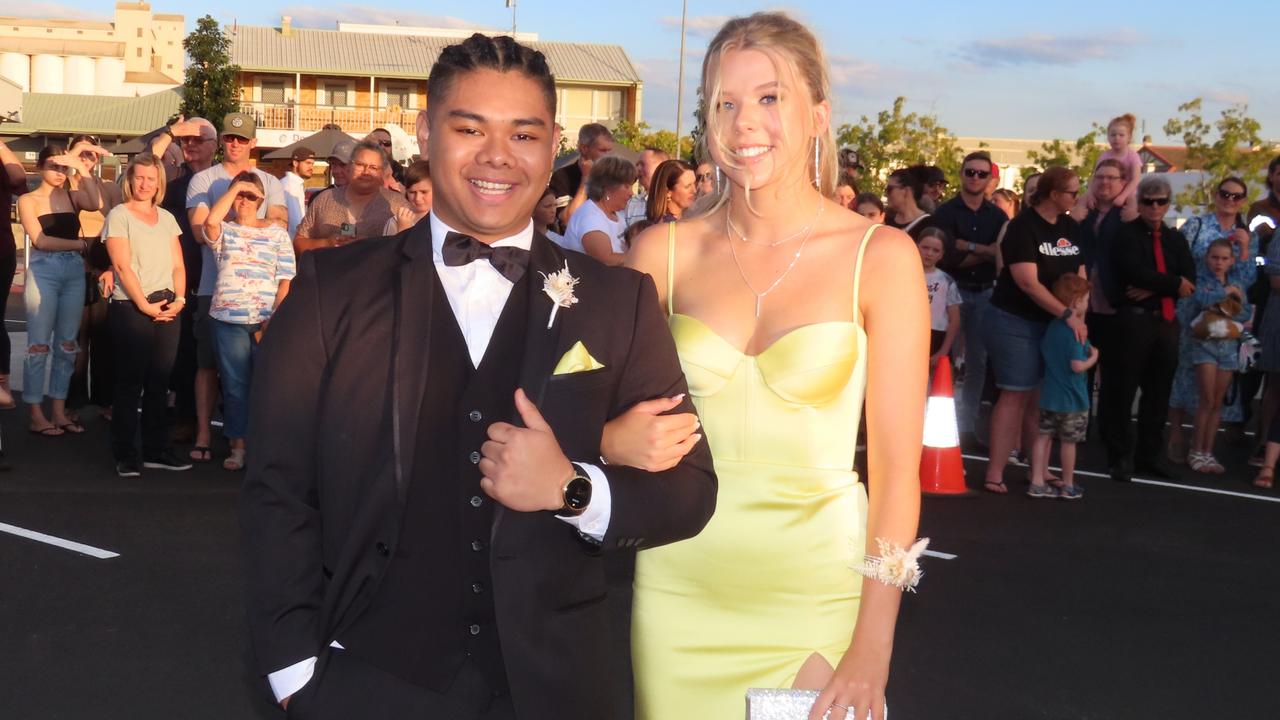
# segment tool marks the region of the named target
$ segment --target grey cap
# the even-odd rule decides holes
[[[350,164],[355,145],[355,141],[347,139],[337,142],[330,151],[328,158],[337,160],[345,165]]]

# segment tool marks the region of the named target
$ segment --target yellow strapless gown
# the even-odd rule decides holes
[[[860,600],[861,578],[853,569],[864,555],[867,498],[853,467],[866,378],[866,334],[857,322],[824,322],[794,329],[756,356],[745,355],[693,316],[671,314],[669,323],[720,481],[716,511],[707,527],[693,539],[638,553],[633,616],[633,649],[637,711],[639,720],[738,720],[744,717],[746,689],[790,687],[805,660],[816,651],[835,667],[850,644]],[[854,304],[857,308],[858,271],[871,229],[860,246],[854,271]],[[674,250],[673,243],[668,266],[668,305],[671,309]]]

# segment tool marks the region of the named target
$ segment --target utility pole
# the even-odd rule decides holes
[[[687,0],[682,0],[682,14],[679,59],[677,103],[676,134],[675,156],[679,159],[681,148],[681,137],[683,109],[682,111],[686,30],[687,16]]]
[[[516,20],[517,0],[506,0],[506,7],[510,8],[512,12],[512,29],[511,33],[513,41],[516,37]]]

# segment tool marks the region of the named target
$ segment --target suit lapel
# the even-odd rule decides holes
[[[565,266],[565,256],[559,247],[544,237],[535,233],[532,244],[528,271],[528,324],[519,385],[536,405],[541,405],[546,384],[559,356],[556,351],[560,348],[560,336],[573,309],[561,308],[556,315],[554,324],[548,329],[547,324],[552,308],[552,301],[543,291],[543,276],[562,270]],[[522,425],[517,419],[512,422]]]
[[[401,501],[405,499],[408,481],[412,472],[421,405],[429,371],[430,343],[434,289],[438,280],[433,262],[430,223],[421,221],[406,237],[402,246],[403,257],[394,281],[393,358],[393,448],[396,456],[395,475],[398,496]]]

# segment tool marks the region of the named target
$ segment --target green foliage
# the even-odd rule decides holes
[[[1091,176],[1099,157],[1105,148],[1099,144],[1099,137],[1106,137],[1106,128],[1095,122],[1091,130],[1083,135],[1071,144],[1058,139],[1043,143],[1039,151],[1032,150],[1026,154],[1033,166],[1023,167],[1020,172],[1023,182],[1031,175],[1053,166],[1066,166],[1073,170],[1083,182],[1087,182]]]
[[[863,115],[857,123],[842,125],[837,132],[837,145],[857,148],[864,169],[859,180],[859,191],[882,194],[886,177],[893,170],[918,164],[937,165],[952,179],[958,176],[963,154],[950,132],[939,123],[936,116],[904,112],[906,98],[899,96],[895,100],[891,109],[879,112],[874,120]]]
[[[1186,207],[1200,208],[1208,205],[1218,182],[1228,176],[1238,176],[1255,189],[1264,179],[1265,169],[1270,159],[1270,155],[1260,136],[1261,123],[1247,115],[1248,107],[1244,104],[1232,105],[1223,110],[1219,118],[1211,125],[1202,116],[1202,99],[1197,98],[1178,106],[1180,115],[1167,121],[1163,128],[1167,135],[1181,138],[1187,149],[1186,168],[1205,171],[1203,180],[1177,195],[1175,201],[1179,209]]]
[[[223,119],[227,113],[239,110],[239,96],[236,81],[239,67],[231,63],[230,50],[231,40],[211,15],[197,19],[197,28],[182,41],[189,60],[186,70],[180,112],[187,117],[199,116],[208,119],[220,132]]]
[[[653,131],[646,122],[635,123],[624,119],[612,130],[616,143],[634,150],[639,151],[647,147],[653,147],[663,150],[672,156],[687,159],[692,157],[693,147],[693,139],[688,136],[682,137],[679,146],[679,153],[676,152],[677,146],[675,132],[667,130],[661,130]]]

